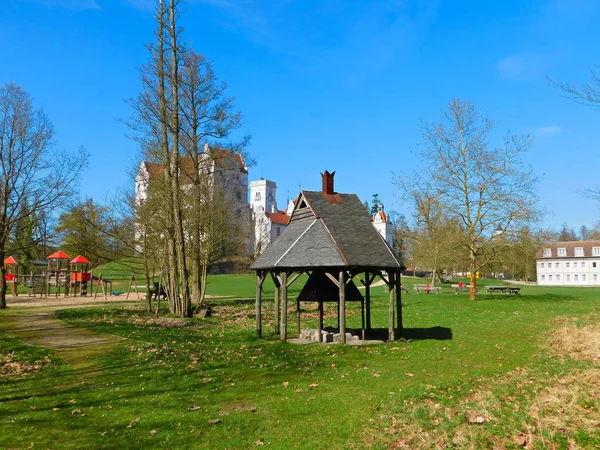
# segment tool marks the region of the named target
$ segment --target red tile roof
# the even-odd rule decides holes
[[[267,213],[267,215],[271,220],[273,223],[283,225],[287,225],[289,221],[290,217],[286,214],[282,212],[278,212],[276,213]]]
[[[217,147],[211,147],[209,151],[209,156],[214,159],[217,166],[222,168],[228,155],[232,152],[228,150]],[[164,165],[160,163],[155,163],[144,161],[143,163],[151,179],[163,174],[164,170]],[[180,157],[180,168],[183,173],[190,174],[194,171],[194,165],[191,157]],[[244,173],[248,173],[242,155],[236,153],[235,156],[236,161],[240,169]],[[202,158],[206,153],[198,154],[198,158]],[[184,181],[188,182],[191,180],[187,179]]]

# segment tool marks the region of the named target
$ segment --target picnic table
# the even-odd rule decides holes
[[[471,286],[469,285],[465,285],[463,284],[462,286],[458,284],[454,284],[450,286],[453,290],[453,293],[458,294],[456,293],[461,292],[470,291]],[[476,291],[479,291],[479,289],[480,288],[476,287]]]
[[[441,287],[437,286],[430,285],[424,284],[414,284],[413,287],[417,294],[422,291],[426,293],[426,287],[429,286],[430,293],[431,292],[435,292],[436,295],[440,293]]]
[[[496,292],[502,293],[508,295],[516,295],[520,294],[521,287],[503,286],[487,286],[486,289],[487,292],[492,295]]]

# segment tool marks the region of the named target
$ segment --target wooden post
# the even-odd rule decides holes
[[[389,298],[389,315],[388,338],[389,341],[394,341],[394,301],[395,303],[394,273],[388,270],[388,276]]]
[[[97,297],[97,296],[100,284],[102,281],[102,274],[100,273],[98,278],[97,280],[97,284],[94,295],[94,301]]]
[[[318,314],[319,318],[318,319],[318,338],[319,342],[323,342],[322,335],[323,326],[324,308],[324,304],[322,300],[320,300],[318,306],[319,309]]]
[[[288,290],[287,281],[288,275],[285,271],[282,273],[281,294],[282,298],[281,300],[282,304],[281,313],[280,338],[281,341],[285,343],[287,340],[287,323],[288,297],[287,288]]]
[[[128,300],[132,286],[135,280],[135,277],[133,273],[128,287],[127,295],[126,296],[126,300]]]
[[[365,301],[363,298],[361,301],[361,327],[362,335],[362,339],[364,342],[366,338],[365,323]]]
[[[301,316],[300,306],[300,302],[301,301],[297,300],[296,305],[296,311],[297,329],[298,337],[300,337],[301,329],[301,319],[300,314]]]
[[[396,280],[395,278],[396,283],[395,288],[396,286],[396,299],[397,329],[397,333],[396,337],[400,339],[403,335],[403,319],[402,314],[401,291],[402,293],[401,286],[401,273],[399,270],[396,275]]]
[[[339,323],[340,343],[345,345],[346,341],[346,332],[345,309],[346,311],[345,298],[346,274],[345,270],[341,270],[339,276],[339,309],[338,313],[339,319]]]
[[[281,297],[280,280],[278,275],[275,275],[273,279],[275,286],[274,310],[275,314],[274,322],[275,326],[275,333],[278,334],[280,333],[280,321],[281,301]]]
[[[262,338],[262,319],[261,315],[262,289],[262,285],[265,277],[265,273],[260,272],[262,271],[257,271],[256,294],[256,330],[257,338],[260,339]]]
[[[369,272],[366,272],[365,275],[366,282],[365,289],[366,312],[366,326],[367,330],[371,330],[371,321],[370,298],[370,293],[371,277]]]

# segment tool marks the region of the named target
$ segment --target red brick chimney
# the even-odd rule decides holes
[[[335,193],[334,190],[334,179],[335,171],[331,173],[326,170],[324,173],[321,173],[322,179],[322,192],[325,194],[332,195]]]

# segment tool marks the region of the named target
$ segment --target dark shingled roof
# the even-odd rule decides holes
[[[337,194],[329,195],[319,191],[302,191],[293,212],[288,226],[276,240],[266,248],[264,252],[250,268],[257,270],[278,268],[283,269],[325,267],[357,267],[391,269],[403,269],[404,265],[372,224],[370,215],[356,194]]]

